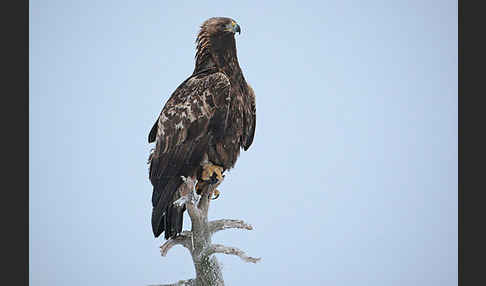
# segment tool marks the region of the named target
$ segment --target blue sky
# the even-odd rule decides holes
[[[253,231],[230,230],[216,234],[212,241],[244,249],[248,255],[263,257],[259,264],[246,264],[236,257],[218,255],[227,285],[299,285],[309,283],[320,285],[457,285],[457,61],[457,1],[210,1],[67,1],[30,1],[30,142],[29,285],[143,285],[173,282],[195,276],[190,256],[182,247],[171,250],[167,257],[161,257],[158,248],[163,241],[153,238],[150,222],[152,192],[146,162],[151,146],[146,141],[149,130],[170,94],[193,71],[196,33],[201,22],[212,16],[231,16],[241,25],[242,33],[236,37],[240,65],[257,98],[257,125],[255,139],[250,149],[242,153],[234,169],[229,172],[220,188],[222,195],[211,205],[210,218],[241,218],[255,226]],[[191,227],[186,215],[185,228]]]

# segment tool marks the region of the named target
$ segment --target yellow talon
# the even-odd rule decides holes
[[[216,173],[217,177],[218,180],[221,181],[223,180],[222,171],[223,173],[223,168],[218,166],[215,166],[214,172]]]
[[[222,182],[223,178],[223,171],[224,171],[223,167],[218,166],[211,163],[208,163],[203,165],[201,176],[196,186],[196,193],[201,194],[203,190],[211,185],[213,190],[210,197],[213,200],[217,199],[220,195],[220,192],[215,188]]]
[[[223,168],[219,166],[208,163],[203,166],[202,174],[201,175],[201,179],[204,181],[209,181],[213,179],[214,173],[219,182],[223,180],[222,171],[223,173]]]
[[[213,192],[213,195],[212,200],[213,200],[217,199],[220,195],[220,193],[216,188]]]

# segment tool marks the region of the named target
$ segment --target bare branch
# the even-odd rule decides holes
[[[187,280],[181,280],[176,283],[170,284],[164,284],[148,285],[151,286],[196,286],[195,281],[194,279],[191,279]]]
[[[201,213],[201,215],[207,217],[209,206],[212,188],[212,186],[210,185],[206,185],[201,192],[201,197],[197,206],[198,209]]]
[[[191,251],[192,247],[192,232],[190,231],[183,231],[182,233],[175,237],[166,241],[162,246],[160,246],[161,250],[160,250],[162,256],[166,256],[169,250],[176,245],[181,245],[190,250],[188,251]]]
[[[216,220],[208,222],[208,227],[211,234],[215,233],[215,232],[227,229],[235,228],[239,229],[243,229],[252,230],[253,228],[252,226],[246,223],[242,220],[222,219],[218,220]]]
[[[221,253],[229,255],[234,255],[239,256],[243,261],[248,262],[256,263],[262,259],[260,258],[255,258],[247,256],[244,251],[234,247],[228,247],[223,245],[217,244],[212,244],[212,245],[203,251],[202,255],[204,256],[208,256],[217,253]]]
[[[239,256],[243,261],[255,263],[261,259],[247,256],[244,252],[237,248],[216,244],[211,244],[211,236],[216,232],[226,229],[234,228],[252,230],[253,227],[241,220],[227,219],[214,220],[208,223],[208,211],[213,193],[222,180],[219,181],[215,184],[203,183],[197,187],[201,195],[197,195],[195,189],[195,182],[197,181],[195,177],[182,177],[183,182],[178,189],[181,197],[174,203],[179,206],[185,205],[191,220],[191,231],[185,231],[173,238],[168,240],[161,247],[161,256],[166,256],[169,250],[176,245],[181,245],[188,249],[192,257],[196,273],[195,279],[183,280],[172,284],[156,285],[153,286],[204,285],[224,286],[224,281],[220,267],[216,257],[211,254],[220,253]]]

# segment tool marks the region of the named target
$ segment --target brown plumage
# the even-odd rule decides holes
[[[226,171],[235,165],[241,149],[247,150],[252,143],[255,131],[256,115],[254,92],[245,79],[238,62],[234,34],[240,31],[240,27],[231,18],[215,17],[207,20],[203,23],[196,40],[197,47],[194,73],[176,89],[165,105],[149,134],[148,142],[156,142],[156,147],[149,157],[150,171],[150,179],[153,186],[152,205],[153,203],[152,220],[153,233],[157,238],[164,230],[166,239],[173,237],[182,231],[182,221],[184,206],[178,207],[172,204],[180,196],[177,190],[182,182],[181,176],[196,176],[200,179],[203,158],[207,158],[212,164],[220,166]]]

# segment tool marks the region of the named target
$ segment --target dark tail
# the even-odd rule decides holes
[[[159,237],[161,233],[165,231],[165,239],[171,238],[182,232],[183,222],[183,214],[185,210],[185,205],[179,207],[172,203],[179,198],[177,190],[182,181],[178,178],[175,178],[168,181],[157,183],[154,187],[152,198],[153,209],[152,214],[152,229],[155,237]]]
[[[192,140],[192,142],[181,144],[173,147],[170,152],[161,154],[157,157],[151,157],[150,164],[150,179],[153,186],[154,186],[152,200],[153,207],[152,216],[152,227],[155,237],[158,237],[161,233],[165,231],[165,238],[168,239],[173,237],[182,232],[183,222],[183,214],[185,210],[185,205],[179,207],[172,204],[181,197],[178,191],[179,186],[183,183],[181,176],[192,177],[196,175],[206,147],[209,139],[204,139],[205,141]]]

